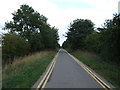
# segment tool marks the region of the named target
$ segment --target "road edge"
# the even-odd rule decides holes
[[[60,50],[59,50],[53,59],[47,67],[45,71],[44,73],[43,71],[43,73],[40,77],[34,84],[31,88],[31,90],[39,90],[41,88],[45,88],[45,86],[54,68],[56,62],[56,58],[57,58]],[[44,81],[46,82],[44,84],[43,80]],[[50,75],[47,75],[48,74]],[[46,80],[44,80],[44,79],[45,79]],[[41,86],[42,85],[44,86]]]
[[[82,67],[94,80],[97,79],[93,76],[95,75],[98,79],[99,77],[100,81],[102,81],[108,88],[105,87],[99,83],[101,86],[107,90],[109,90],[118,89],[115,87],[107,81],[107,80],[97,73],[92,69],[88,66],[75,57],[69,53],[65,50],[64,51],[72,58],[73,58],[74,61]],[[89,72],[93,73],[92,77]],[[81,66],[81,65],[82,65],[83,66]],[[97,82],[98,82],[98,81],[97,80]]]

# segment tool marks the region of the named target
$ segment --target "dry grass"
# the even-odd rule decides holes
[[[5,75],[9,73],[9,72],[16,71],[20,70],[22,66],[31,64],[32,63],[46,55],[51,52],[54,52],[52,51],[41,51],[43,52],[39,52],[26,56],[15,59],[12,64],[6,65],[3,70],[3,76],[7,76]],[[5,72],[5,73],[4,74],[4,72]],[[6,74],[6,72],[7,72],[7,73]]]
[[[3,71],[2,75],[3,73],[3,79],[2,77],[3,84],[2,82],[3,86],[1,87],[6,88],[29,88],[35,83],[45,70],[48,65],[52,60],[54,57],[56,53],[55,51],[43,51],[38,53],[37,53],[23,57],[22,59],[22,57],[13,61],[13,63],[8,65],[4,67]]]
[[[19,67],[19,65],[23,64],[21,65],[26,64],[28,64],[35,61],[48,53],[48,51],[42,51],[44,52],[40,52],[36,53],[23,57],[16,59],[13,61],[12,67],[16,67],[14,68]],[[19,61],[19,62],[18,63],[18,61]]]

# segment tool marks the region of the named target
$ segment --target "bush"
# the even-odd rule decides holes
[[[3,48],[2,49],[3,55],[2,53],[3,57],[3,64],[12,63],[12,62],[16,56],[17,57],[18,57],[26,55],[28,52],[29,45],[28,45],[27,41],[26,41],[22,38],[15,34],[6,34],[3,36],[2,46]]]

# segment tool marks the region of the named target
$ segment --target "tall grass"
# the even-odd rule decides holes
[[[14,60],[14,62],[13,63],[8,65],[4,67],[3,72],[3,88],[30,88],[37,80],[42,74],[45,70],[48,65],[54,57],[54,56],[56,52],[50,51],[42,51],[44,52],[37,53],[21,58]]]
[[[73,55],[81,61],[90,67],[94,70],[99,74],[104,77],[107,81],[111,83],[115,86],[120,88],[119,72],[118,66],[119,67],[117,64],[113,63],[109,63],[105,61],[97,55],[94,53],[89,52],[85,51],[74,51],[76,52],[72,52],[72,56]]]

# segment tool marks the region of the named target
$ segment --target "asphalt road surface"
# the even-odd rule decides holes
[[[77,88],[88,88],[95,89],[93,88],[97,89],[99,88],[105,90],[103,89],[110,90],[114,89],[117,90],[115,87],[105,80],[105,79],[95,72],[90,68],[84,64],[80,64],[80,62],[68,53],[64,49],[60,49],[58,54],[57,54],[55,59],[52,59],[56,61],[52,70],[53,70],[50,75],[50,77],[48,77],[47,74],[46,73],[50,72],[49,69],[50,71],[49,67],[53,65],[51,64],[49,65],[46,70],[43,74],[38,80],[32,87],[33,88],[37,88],[37,90],[41,89],[40,88],[40,87],[47,88],[74,88],[72,89]],[[43,78],[45,77],[46,75],[47,77],[49,78],[48,79]],[[45,80],[45,81],[44,80],[42,79],[46,79]],[[45,82],[46,80],[46,83],[45,85]],[[110,88],[111,88],[113,89],[109,89]],[[42,84],[43,82],[44,84]],[[106,88],[107,85],[107,89]]]
[[[50,78],[49,79],[47,83],[45,88],[101,88],[103,87],[85,71],[75,60],[74,61],[72,57],[70,57],[70,55],[64,50],[62,48],[59,52],[56,62],[55,66]],[[109,85],[111,86],[110,83]]]

